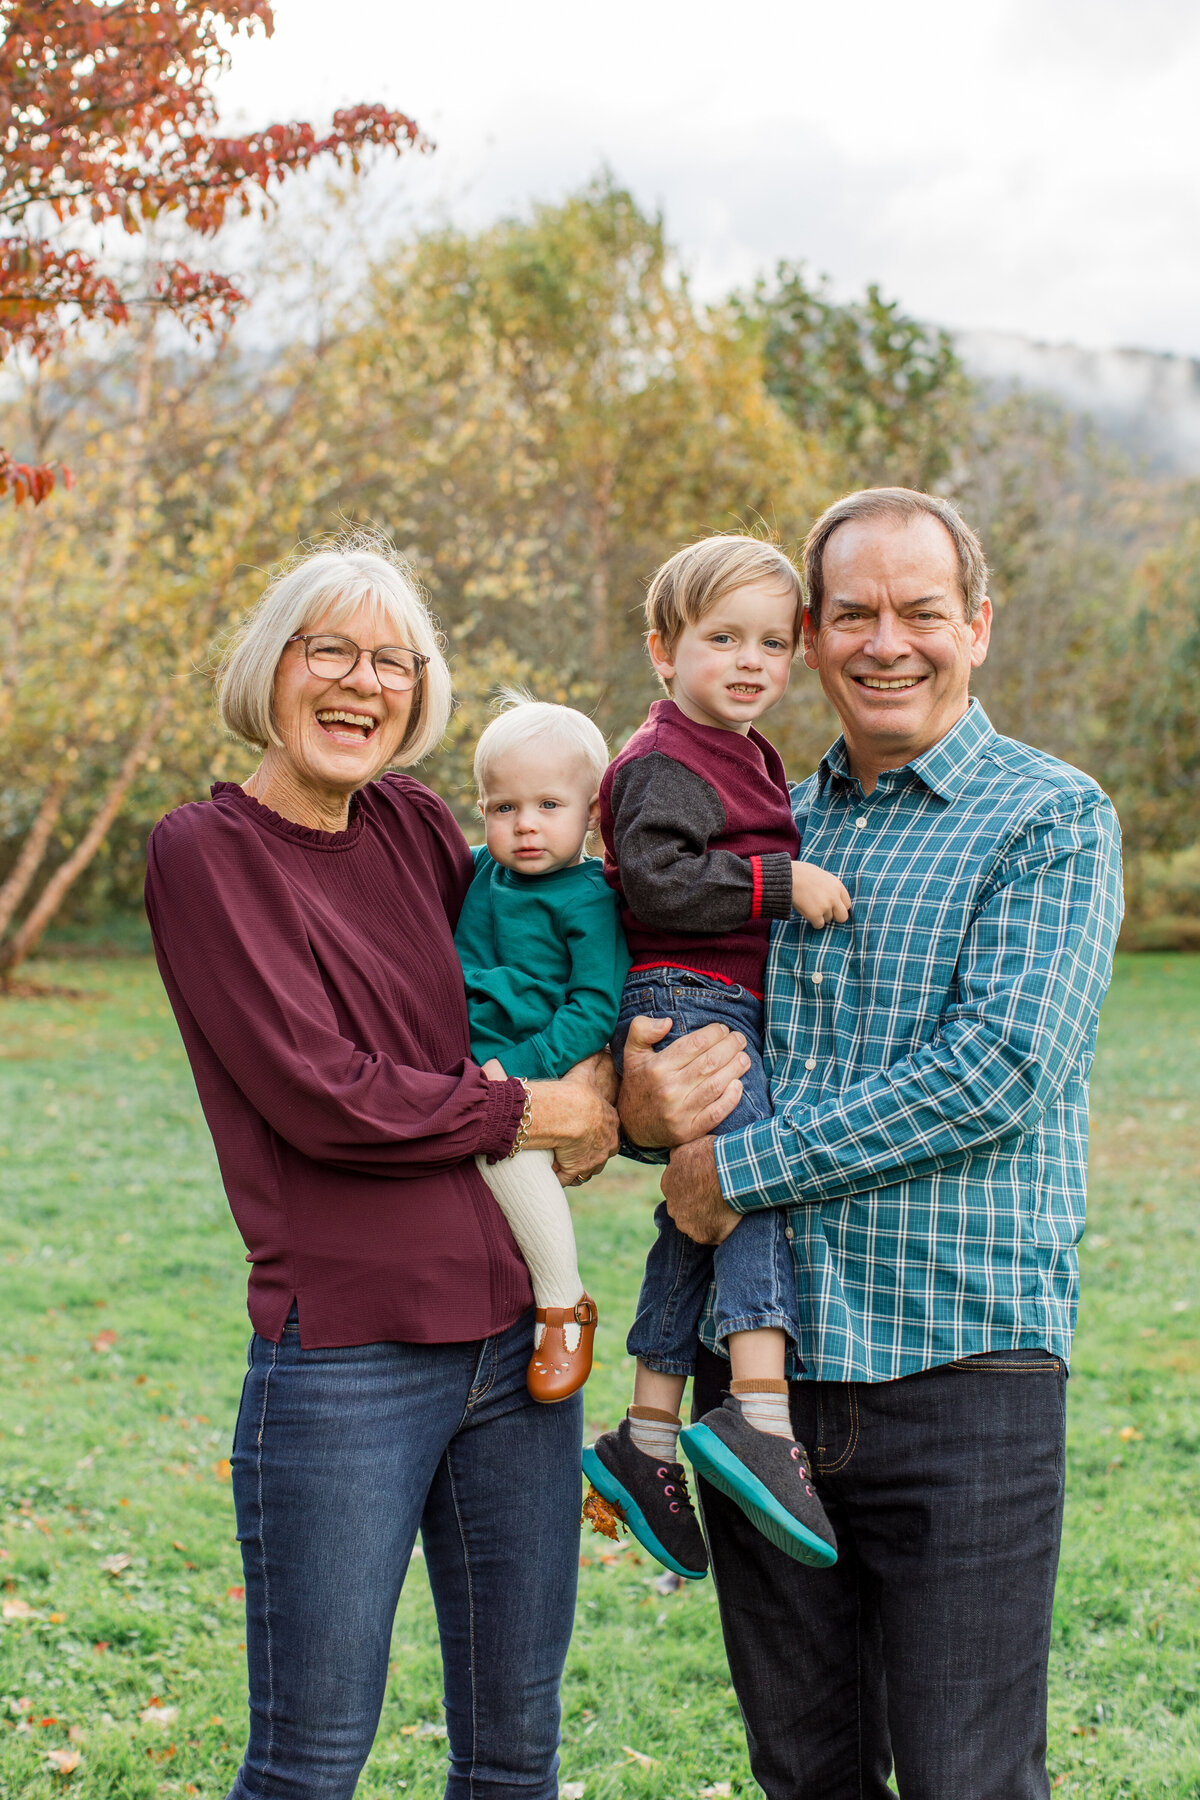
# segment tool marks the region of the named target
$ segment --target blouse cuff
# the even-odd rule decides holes
[[[510,1078],[504,1081],[487,1080],[486,1107],[481,1141],[477,1154],[484,1155],[490,1164],[506,1158],[516,1137],[525,1106],[526,1090],[521,1080]]]

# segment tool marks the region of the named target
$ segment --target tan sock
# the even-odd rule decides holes
[[[764,1433],[791,1440],[794,1436],[790,1415],[787,1381],[767,1378],[732,1380],[729,1392],[740,1402],[742,1415],[753,1428]]]
[[[677,1458],[677,1445],[682,1422],[679,1417],[660,1409],[631,1405],[627,1412],[630,1428],[630,1437],[635,1447],[644,1454],[660,1462],[676,1462]]]

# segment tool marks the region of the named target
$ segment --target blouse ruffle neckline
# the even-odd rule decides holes
[[[247,810],[259,825],[280,837],[320,850],[340,850],[352,847],[361,836],[366,824],[366,811],[357,793],[351,797],[348,826],[342,830],[334,832],[306,826],[290,820],[275,812],[251,795],[239,783],[224,781],[212,784],[210,791],[213,799],[230,799]]]

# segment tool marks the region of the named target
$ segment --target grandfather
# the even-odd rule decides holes
[[[981,545],[947,502],[903,489],[876,489],[838,500],[809,532],[804,654],[838,713],[844,733],[793,796],[805,856],[837,874],[853,896],[851,921],[818,932],[797,918],[775,929],[767,980],[767,1044],[775,1117],[719,1139],[700,1135],[731,1103],[725,1084],[741,1067],[738,1042],[713,1026],[655,1055],[660,1025],[642,1022],[626,1053],[622,1114],[633,1142],[676,1148],[661,1183],[674,1221],[700,1242],[720,1242],[753,1208],[786,1207],[799,1293],[803,1363],[791,1388],[794,1430],[809,1450],[840,1554],[832,1571],[814,1571],[777,1552],[723,1495],[701,1484],[725,1639],[756,1778],[771,1800],[884,1800],[892,1767],[904,1800],[1027,1800],[1050,1793],[1045,1765],[1047,1655],[1063,1503],[1065,1381],[1075,1315],[1086,1175],[1087,1083],[1121,912],[1119,831],[1111,803],[1085,774],[994,731],[968,685],[987,652],[992,617]],[[709,1342],[696,1371],[695,1412],[718,1405],[728,1372]]]

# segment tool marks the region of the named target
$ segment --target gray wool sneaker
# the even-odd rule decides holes
[[[808,1455],[801,1444],[758,1431],[744,1419],[738,1400],[732,1397],[681,1432],[680,1443],[697,1473],[733,1500],[761,1533],[786,1554],[812,1567],[829,1567],[837,1560],[836,1539],[813,1485]]]
[[[702,1579],[708,1572],[708,1556],[701,1530],[689,1496],[685,1471],[679,1462],[664,1462],[640,1452],[631,1439],[629,1421],[624,1419],[617,1430],[606,1433],[583,1451],[583,1469],[596,1491],[616,1509],[635,1538],[664,1566],[687,1580]]]

